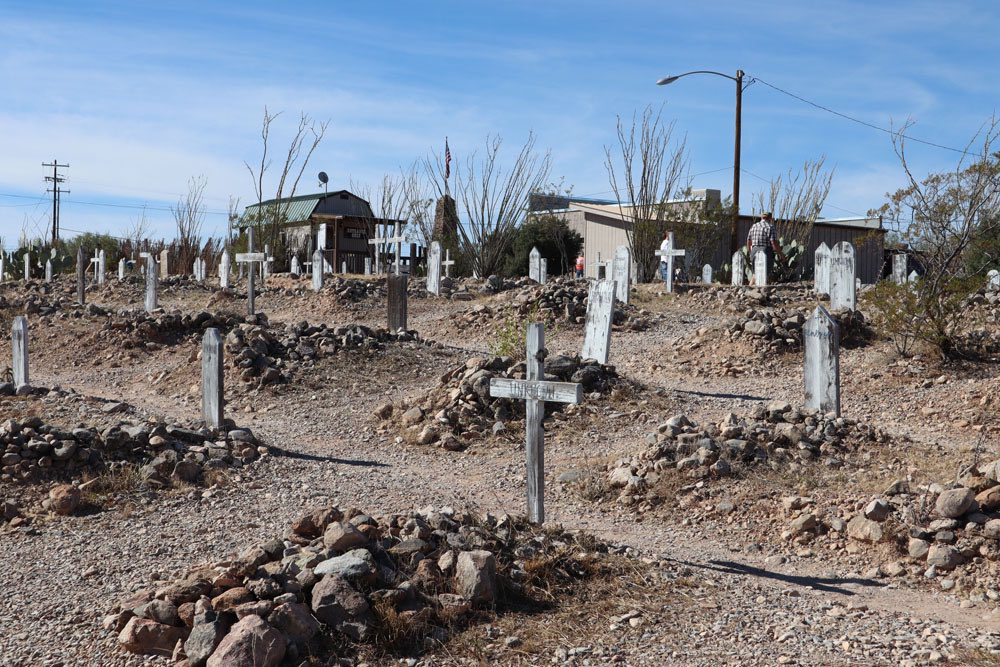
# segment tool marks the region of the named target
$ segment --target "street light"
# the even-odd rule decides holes
[[[744,74],[743,70],[737,70],[735,77],[717,71],[697,70],[673,76],[668,76],[658,80],[656,85],[668,85],[683,77],[695,74],[709,74],[723,77],[736,82],[734,169],[733,184],[733,219],[731,227],[731,245],[730,252],[735,254],[738,243],[738,230],[740,191],[740,164],[741,142],[741,116],[743,81]]]

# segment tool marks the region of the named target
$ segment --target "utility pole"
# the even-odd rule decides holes
[[[42,167],[52,167],[52,176],[46,176],[44,180],[52,183],[52,188],[45,191],[52,192],[53,196],[52,223],[52,244],[55,245],[59,237],[59,221],[60,195],[63,193],[70,193],[70,190],[64,190],[59,187],[59,184],[65,182],[65,178],[59,175],[59,168],[69,168],[70,164],[60,164],[54,159],[52,163],[42,163]]]

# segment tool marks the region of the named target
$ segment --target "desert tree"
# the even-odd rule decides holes
[[[631,251],[638,267],[638,281],[650,281],[655,274],[658,261],[655,253],[666,231],[681,222],[694,222],[692,211],[669,205],[669,198],[684,192],[688,187],[683,182],[688,160],[685,140],[674,141],[674,122],[664,123],[662,111],[647,107],[639,114],[632,114],[631,123],[617,117],[617,146],[605,146],[605,164],[612,192],[617,200],[621,217],[626,224],[626,234]]]
[[[177,261],[180,267],[190,267],[193,261],[201,253],[201,234],[205,216],[204,197],[204,192],[207,182],[204,176],[190,178],[188,185],[188,189],[184,198],[179,199],[176,205],[170,207],[171,213],[174,219],[176,230]]]
[[[261,154],[259,162],[252,166],[249,162],[243,162],[250,175],[255,197],[258,205],[254,218],[244,222],[260,230],[259,247],[269,243],[273,255],[284,261],[285,255],[283,229],[288,220],[288,207],[275,201],[264,207],[265,195],[268,200],[278,200],[295,196],[300,181],[315,151],[325,136],[329,121],[316,121],[304,112],[300,113],[296,129],[283,156],[282,161],[274,175],[270,176],[273,164],[271,138],[272,125],[282,112],[272,113],[265,106],[261,128]],[[272,196],[270,187],[274,188]]]
[[[906,341],[918,341],[932,345],[944,359],[965,356],[961,338],[963,329],[971,315],[967,305],[969,297],[982,286],[989,259],[978,252],[982,245],[1000,234],[1000,120],[994,117],[985,123],[967,145],[953,169],[918,178],[913,172],[907,152],[906,136],[910,121],[893,133],[893,146],[905,178],[905,186],[887,195],[887,202],[874,213],[896,220],[911,220],[903,235],[905,241],[918,257],[925,273],[915,282],[904,287],[881,283],[873,301],[901,352],[906,350]]]
[[[535,149],[535,136],[531,132],[508,167],[504,165],[502,157],[503,139],[498,135],[487,136],[482,150],[472,151],[456,171],[456,187],[466,220],[466,225],[458,225],[458,238],[461,250],[471,269],[479,275],[485,277],[499,272],[511,250],[519,226],[527,212],[529,195],[540,188],[547,179],[551,163],[550,152],[538,153]]]
[[[824,206],[832,185],[833,171],[825,168],[825,155],[816,160],[806,160],[799,171],[790,168],[787,173],[773,178],[765,189],[757,193],[755,199],[757,212],[772,212],[779,235],[787,241],[795,241],[800,245],[807,247],[815,224]]]

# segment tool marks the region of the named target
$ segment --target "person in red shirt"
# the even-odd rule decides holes
[[[584,278],[585,263],[585,259],[583,254],[580,254],[577,258],[575,268],[576,278]]]

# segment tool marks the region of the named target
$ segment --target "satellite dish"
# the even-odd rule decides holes
[[[324,185],[328,183],[329,179],[328,180],[328,176],[325,171],[321,171],[318,175],[319,182]]]

